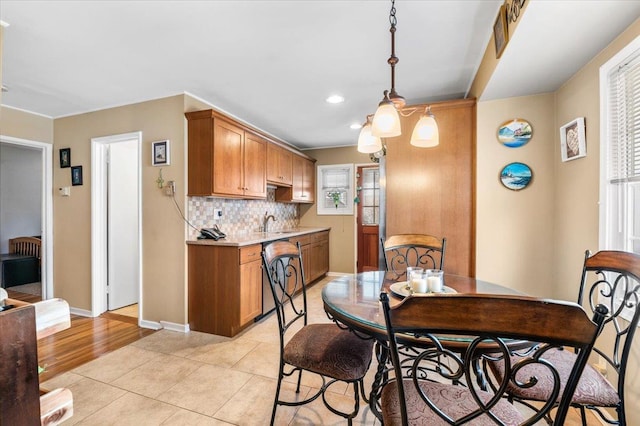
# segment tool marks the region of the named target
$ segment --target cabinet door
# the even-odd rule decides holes
[[[221,120],[216,120],[214,127],[214,142],[213,167],[214,179],[213,192],[217,194],[240,195],[244,194],[242,178],[243,172],[243,153],[244,133],[243,129]]]
[[[262,313],[262,269],[260,259],[240,265],[240,326],[247,324]]]
[[[288,185],[292,185],[292,160],[293,154],[289,151],[270,143],[267,148],[267,180],[279,184]]]
[[[311,160],[303,159],[303,168],[302,189],[301,194],[302,192],[301,200],[311,203],[314,202],[315,186],[315,164]]]
[[[266,165],[267,145],[266,141],[250,133],[245,133],[244,150],[244,156],[243,160],[244,166],[243,183],[243,194],[248,197],[265,198],[267,194],[266,187]]]

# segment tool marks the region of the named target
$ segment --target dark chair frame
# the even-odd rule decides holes
[[[262,254],[263,266],[266,270],[275,303],[275,309],[278,321],[280,352],[278,379],[270,425],[274,424],[277,405],[296,406],[304,405],[313,401],[322,396],[323,403],[333,413],[347,419],[350,426],[352,421],[359,411],[359,396],[362,395],[363,400],[368,403],[364,390],[363,377],[369,367],[373,350],[373,342],[361,339],[349,331],[340,328],[333,323],[309,325],[307,318],[307,305],[306,284],[303,264],[300,243],[294,244],[287,241],[276,241],[264,247]],[[322,333],[322,329],[353,342],[347,349],[356,352],[364,346],[368,347],[369,355],[369,360],[361,376],[351,380],[339,377],[335,377],[324,371],[315,371],[308,367],[291,364],[285,360],[286,342],[291,342],[297,334],[303,332],[306,327],[317,327],[313,330]],[[285,401],[280,399],[281,384],[283,379],[298,373],[296,392],[299,394],[303,370],[319,375],[322,380],[322,385],[316,393],[306,399],[298,401]],[[340,381],[354,385],[354,410],[349,413],[342,412],[333,407],[326,399],[325,392],[333,384]],[[301,323],[303,329],[294,331]],[[328,347],[329,355],[335,355]]]
[[[503,397],[508,385],[527,387],[535,382],[535,377],[518,383],[512,379],[522,367],[533,364],[541,366],[553,373],[554,390],[542,408],[521,424],[532,424],[545,417],[555,407],[554,424],[562,425],[566,417],[576,385],[604,322],[607,308],[599,305],[591,321],[583,308],[574,303],[515,296],[471,294],[425,295],[412,295],[391,308],[387,294],[383,292],[380,296],[387,326],[390,353],[394,369],[394,377],[388,379],[384,385],[394,384],[388,389],[397,389],[397,395],[383,395],[382,410],[391,408],[394,397],[399,405],[402,425],[409,425],[406,403],[406,386],[416,386],[418,390],[412,393],[421,399],[413,400],[429,417],[430,421],[443,420],[452,425],[469,423],[482,417],[501,425],[498,415],[516,411]],[[451,418],[428,397],[429,388],[444,389],[464,393],[466,403],[473,405],[469,412],[456,419]],[[544,359],[547,351],[560,346],[568,346],[578,349],[577,360],[562,393],[559,375],[551,364]],[[477,384],[478,375],[484,374],[480,360],[487,358],[503,362],[509,379],[498,384],[493,393],[484,391]],[[528,353],[512,365],[512,354],[528,347]],[[443,358],[447,359],[447,368],[423,368],[425,361],[443,365]],[[433,372],[440,374],[452,384],[435,383]],[[450,340],[452,336],[463,336],[466,343],[460,348],[460,341]],[[530,341],[540,342],[535,348],[530,349]],[[413,349],[413,355],[407,359],[407,348]],[[385,425],[394,419],[385,418]],[[398,348],[404,348],[404,358]]]
[[[426,269],[443,269],[445,256],[446,244],[446,238],[438,238],[432,235],[420,234],[400,234],[391,236],[385,240],[381,238],[381,242],[385,265],[386,270],[394,273],[398,278],[405,274],[407,266],[413,266],[422,267]]]

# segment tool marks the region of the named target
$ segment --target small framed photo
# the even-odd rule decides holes
[[[69,148],[59,149],[60,161],[60,167],[62,168],[66,168],[71,167],[71,149]]]
[[[508,32],[506,16],[504,5],[502,5],[499,10],[499,12],[493,27],[496,54],[496,58],[500,58],[507,44],[508,40]]]
[[[152,166],[163,166],[170,165],[170,140],[164,140],[162,141],[152,142]]]
[[[82,166],[75,166],[71,167],[71,178],[72,186],[76,186],[83,185],[83,181]]]
[[[587,156],[586,155],[585,121],[584,117],[579,117],[566,124],[560,128],[561,153],[562,161],[564,162]]]

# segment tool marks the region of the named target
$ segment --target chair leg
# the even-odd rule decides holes
[[[580,406],[579,408],[581,416],[582,424],[582,426],[587,426],[586,414],[586,410],[584,406]]]
[[[297,382],[296,393],[298,393],[300,392],[301,378],[302,373],[302,369],[299,370],[298,378]]]
[[[281,388],[281,384],[283,376],[282,373],[282,367],[281,365],[281,370],[278,378],[273,407],[270,425],[274,426],[274,424],[279,397],[279,393]]]

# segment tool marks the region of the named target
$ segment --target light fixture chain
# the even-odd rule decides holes
[[[389,20],[392,27],[395,27],[397,23],[396,13],[395,4],[395,0],[392,0],[392,4],[390,12]]]
[[[399,60],[395,53],[395,36],[397,20],[396,15],[395,0],[392,0],[391,3],[390,15],[389,16],[391,39],[391,55],[388,60],[388,64],[390,65],[391,69],[391,94],[394,95],[396,94],[395,89],[395,66]]]

